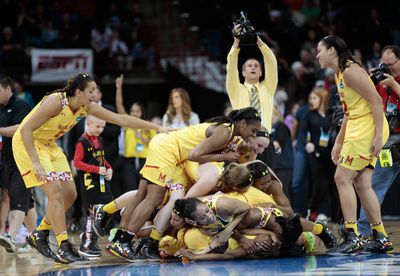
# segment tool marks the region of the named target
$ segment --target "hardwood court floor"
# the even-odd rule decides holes
[[[87,264],[74,265],[61,265],[45,259],[36,252],[26,253],[6,253],[4,249],[0,247],[0,275],[122,275],[210,275],[240,274],[251,275],[262,275],[268,271],[268,275],[300,275],[304,274],[311,275],[315,274],[322,275],[374,275],[378,274],[391,275],[400,275],[400,221],[392,221],[384,223],[394,245],[394,255],[377,255],[369,256],[365,255],[332,257],[323,255],[325,250],[323,244],[318,240],[314,255],[301,258],[264,260],[242,260],[218,262],[194,262],[186,265],[179,262],[152,263],[144,262],[132,264],[104,253],[102,257]],[[104,249],[107,239],[99,239],[100,247]],[[79,239],[77,235],[72,235],[73,244],[79,244]],[[330,225],[334,233],[337,233],[337,225]],[[55,239],[51,238],[51,243],[56,244]]]

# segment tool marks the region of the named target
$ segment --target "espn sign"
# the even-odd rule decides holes
[[[91,49],[34,49],[31,51],[32,71],[31,80],[34,82],[56,82],[68,80],[72,75],[83,72],[93,75],[93,53]]]

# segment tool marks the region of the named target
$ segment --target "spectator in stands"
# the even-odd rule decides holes
[[[80,37],[77,27],[74,23],[71,18],[71,15],[68,13],[64,13],[62,17],[62,23],[60,29],[60,44],[65,48],[75,48],[81,46]]]
[[[135,28],[130,35],[130,41],[129,45],[130,49],[130,62],[132,65],[132,67],[137,67],[144,68],[146,71],[151,72],[154,70],[155,66],[156,53],[154,47],[147,41],[142,39],[144,38],[140,36],[140,31],[141,29],[143,33],[143,28],[139,29]]]
[[[2,60],[3,65],[9,73],[11,75],[18,75],[18,73],[25,64],[25,59],[22,42],[19,39],[17,35],[10,26],[3,27],[2,34],[0,40],[1,49],[0,54],[0,60]]]
[[[274,97],[278,82],[277,60],[271,49],[262,40],[258,35],[256,45],[263,55],[265,79],[260,82],[262,74],[262,67],[260,62],[254,58],[248,58],[242,66],[241,74],[244,78],[243,85],[240,81],[238,69],[238,59],[240,48],[240,39],[241,25],[235,25],[232,31],[234,41],[227,58],[227,68],[226,87],[230,102],[231,102],[233,109],[238,109],[250,106],[254,108],[260,113],[262,120],[262,124],[270,133],[272,129],[272,118]],[[275,152],[272,143],[257,157],[274,170],[275,156]]]
[[[118,30],[114,29],[112,33],[110,44],[109,57],[113,59],[116,59],[118,64],[118,70],[122,71],[127,69],[131,70],[131,63],[128,64],[128,61],[126,57],[129,53],[129,50],[126,43],[122,40],[120,39],[119,32]]]
[[[59,48],[60,46],[59,37],[60,39],[60,31],[54,27],[54,23],[52,19],[47,19],[45,24],[41,29],[41,38],[43,42],[43,46],[47,48]]]
[[[27,91],[24,89],[24,85],[22,81],[15,81],[14,84],[15,91],[16,95],[24,100],[33,108],[35,105],[35,103],[31,92]]]
[[[174,128],[179,129],[192,125],[199,124],[200,122],[198,115],[192,111],[191,103],[189,94],[185,89],[181,88],[174,88],[170,93],[168,106],[167,110],[162,119],[162,124],[165,128],[166,126]]]

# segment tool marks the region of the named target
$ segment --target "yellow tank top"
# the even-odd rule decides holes
[[[149,141],[158,133],[154,130],[145,130],[128,128],[124,128],[124,157],[129,158],[137,157],[140,158],[146,158],[147,154]]]
[[[349,119],[356,119],[365,116],[366,114],[373,113],[369,102],[353,89],[346,85],[342,72],[338,72],[335,76],[336,83],[345,115],[347,115]],[[372,80],[371,81],[372,84]]]
[[[176,132],[176,135],[179,147],[180,157],[180,161],[184,161],[188,159],[190,151],[207,138],[206,135],[206,131],[209,127],[216,123],[203,123],[187,127]],[[233,130],[233,124],[231,127],[231,134]]]
[[[77,111],[73,112],[69,105],[69,101],[65,93],[56,93],[50,95],[56,95],[60,100],[62,107],[60,113],[55,116],[51,118],[33,132],[33,139],[43,143],[55,142],[54,141],[62,136],[72,128],[80,120],[87,115],[87,108],[84,106],[80,107]],[[41,105],[43,101],[47,97],[46,95],[24,119],[21,123],[16,133],[18,135],[20,135],[20,130],[34,113],[38,110]]]
[[[271,196],[252,186],[244,193],[236,192],[230,192],[225,194],[225,196],[232,199],[236,199],[249,204],[252,208],[260,204],[267,203],[272,203],[276,204],[272,196]]]

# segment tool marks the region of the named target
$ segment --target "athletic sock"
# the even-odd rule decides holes
[[[104,206],[102,207],[103,211],[110,215],[116,213],[114,212],[118,211],[118,208],[116,203],[114,199],[113,201],[112,201]]]
[[[58,234],[56,234],[56,239],[59,247],[61,244],[64,240],[68,240],[68,235],[66,231],[64,231]]]
[[[46,221],[46,217],[44,217],[41,222],[39,226],[38,225],[37,230],[41,231],[46,230],[51,230],[51,227],[52,229],[51,223]]]
[[[352,229],[357,236],[359,236],[357,221],[345,221],[344,224],[345,228],[348,229]]]
[[[382,233],[386,238],[387,236],[387,234],[384,227],[382,222],[378,222],[380,223],[374,223],[370,224],[370,226],[371,228],[376,230],[377,232]]]
[[[151,232],[150,237],[151,238],[155,240],[160,241],[162,236],[163,235],[159,232],[154,228],[153,228]]]

